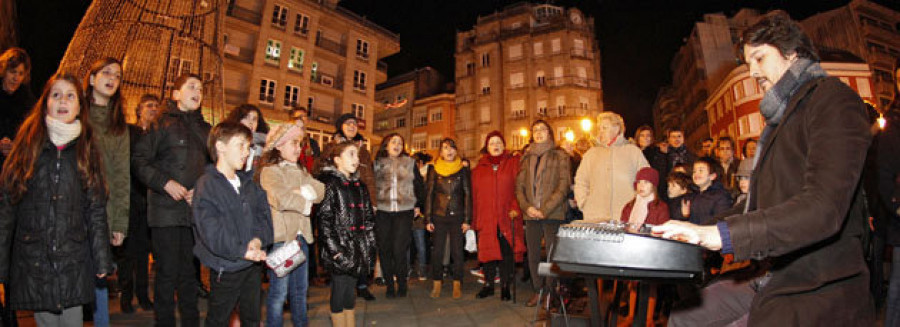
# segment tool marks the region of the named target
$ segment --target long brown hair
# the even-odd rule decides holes
[[[107,128],[108,133],[114,135],[122,135],[126,130],[126,124],[124,108],[122,96],[122,87],[124,83],[124,79],[120,78],[120,82],[118,87],[112,96],[111,96],[107,105],[111,110],[111,115],[108,115]],[[115,58],[107,57],[93,63],[84,81],[85,94],[90,104],[96,103],[93,97],[94,85],[93,87],[90,82],[91,77],[94,77],[96,82],[96,75],[105,67],[114,64],[118,64],[124,74],[122,63]]]
[[[89,107],[79,82],[74,75],[67,73],[56,73],[46,84],[40,98],[24,121],[15,138],[11,152],[3,165],[3,169],[0,175],[0,187],[11,198],[11,202],[15,203],[19,202],[27,191],[27,182],[33,177],[37,160],[42,150],[49,138],[45,118],[48,113],[47,102],[51,88],[57,81],[64,81],[73,85],[77,91],[80,110],[78,117],[83,122],[88,116]],[[82,123],[82,132],[76,143],[76,152],[78,175],[84,183],[84,187],[100,190],[97,194],[105,196],[107,192],[104,176],[103,163],[93,140],[92,130],[89,124]]]

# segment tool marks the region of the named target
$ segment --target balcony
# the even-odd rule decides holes
[[[346,56],[346,47],[340,42],[335,41],[319,36],[316,37],[315,45],[321,48],[342,56]]]
[[[584,49],[585,48],[571,48],[570,53],[571,57],[581,59],[585,59],[590,60],[594,59],[594,56],[592,51]]]
[[[589,109],[578,106],[558,106],[556,107],[547,108],[546,112],[543,117],[558,118],[571,118],[569,117],[579,118],[588,115]]]
[[[260,25],[262,14],[253,11],[249,9],[234,5],[229,7],[227,11],[227,15],[254,25]]]
[[[253,49],[240,47],[230,44],[226,44],[224,49],[224,53],[225,57],[231,59],[246,63],[252,63],[253,61],[254,52]]]
[[[592,80],[581,77],[567,76],[565,77],[561,77],[551,78],[547,79],[547,86],[552,87],[579,87],[593,89],[600,89],[600,82],[596,80]]]
[[[457,95],[456,98],[456,104],[458,105],[468,103],[475,101],[476,97],[476,95],[472,94],[467,94],[463,95]]]
[[[510,90],[519,89],[526,87],[524,82],[519,82],[517,83],[511,83],[509,87]]]
[[[331,88],[339,90],[343,90],[343,79],[325,73],[317,72],[311,76],[311,82],[317,84]]]
[[[330,124],[336,120],[336,115],[334,110],[332,108],[331,110],[323,108],[313,106],[311,109],[311,119],[324,123]]]
[[[377,71],[387,74],[388,68],[388,66],[386,62],[378,60],[376,67]]]
[[[519,111],[514,111],[510,114],[509,119],[512,120],[520,120],[528,118],[526,116],[526,112],[523,110],[517,110]]]

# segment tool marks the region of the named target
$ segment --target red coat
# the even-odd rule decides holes
[[[648,215],[644,222],[646,224],[659,225],[664,223],[670,219],[668,205],[663,201],[657,198],[648,204]],[[632,210],[635,203],[634,198],[631,201],[627,203],[623,209],[620,220],[623,222],[627,222],[630,216]]]
[[[512,220],[515,227],[514,253],[516,262],[522,261],[526,248],[524,243],[523,214],[517,202],[515,195],[515,182],[519,167],[520,157],[504,154],[498,169],[494,171],[489,160],[489,155],[483,155],[472,172],[473,203],[474,207],[472,228],[478,233],[478,258],[480,262],[485,262],[501,260],[502,256],[498,238],[496,232],[498,228],[504,237],[508,241],[513,239],[510,224],[509,211],[517,211],[517,217]]]

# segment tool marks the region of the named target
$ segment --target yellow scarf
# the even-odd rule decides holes
[[[442,176],[448,176],[456,173],[463,167],[461,159],[458,156],[454,161],[450,162],[444,160],[440,158],[437,159],[434,167],[436,172]]]

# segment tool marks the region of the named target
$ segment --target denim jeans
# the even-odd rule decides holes
[[[418,272],[420,276],[425,276],[426,272],[426,230],[422,229],[413,229],[412,234],[413,238],[416,249],[417,260],[416,262],[419,268]]]
[[[299,242],[302,250],[307,257],[306,261],[286,276],[280,278],[276,276],[272,270],[268,270],[269,281],[270,283],[266,303],[266,326],[283,326],[283,307],[288,295],[290,295],[290,301],[291,320],[294,326],[306,326],[309,324],[307,314],[308,271],[309,253],[309,247],[305,240],[301,237]],[[280,242],[273,245],[273,251],[283,246],[284,242]]]
[[[99,287],[95,287],[95,303],[93,315],[94,319],[94,326],[99,327],[108,327],[110,322],[109,312],[108,305],[108,287],[104,285],[105,286]]]

